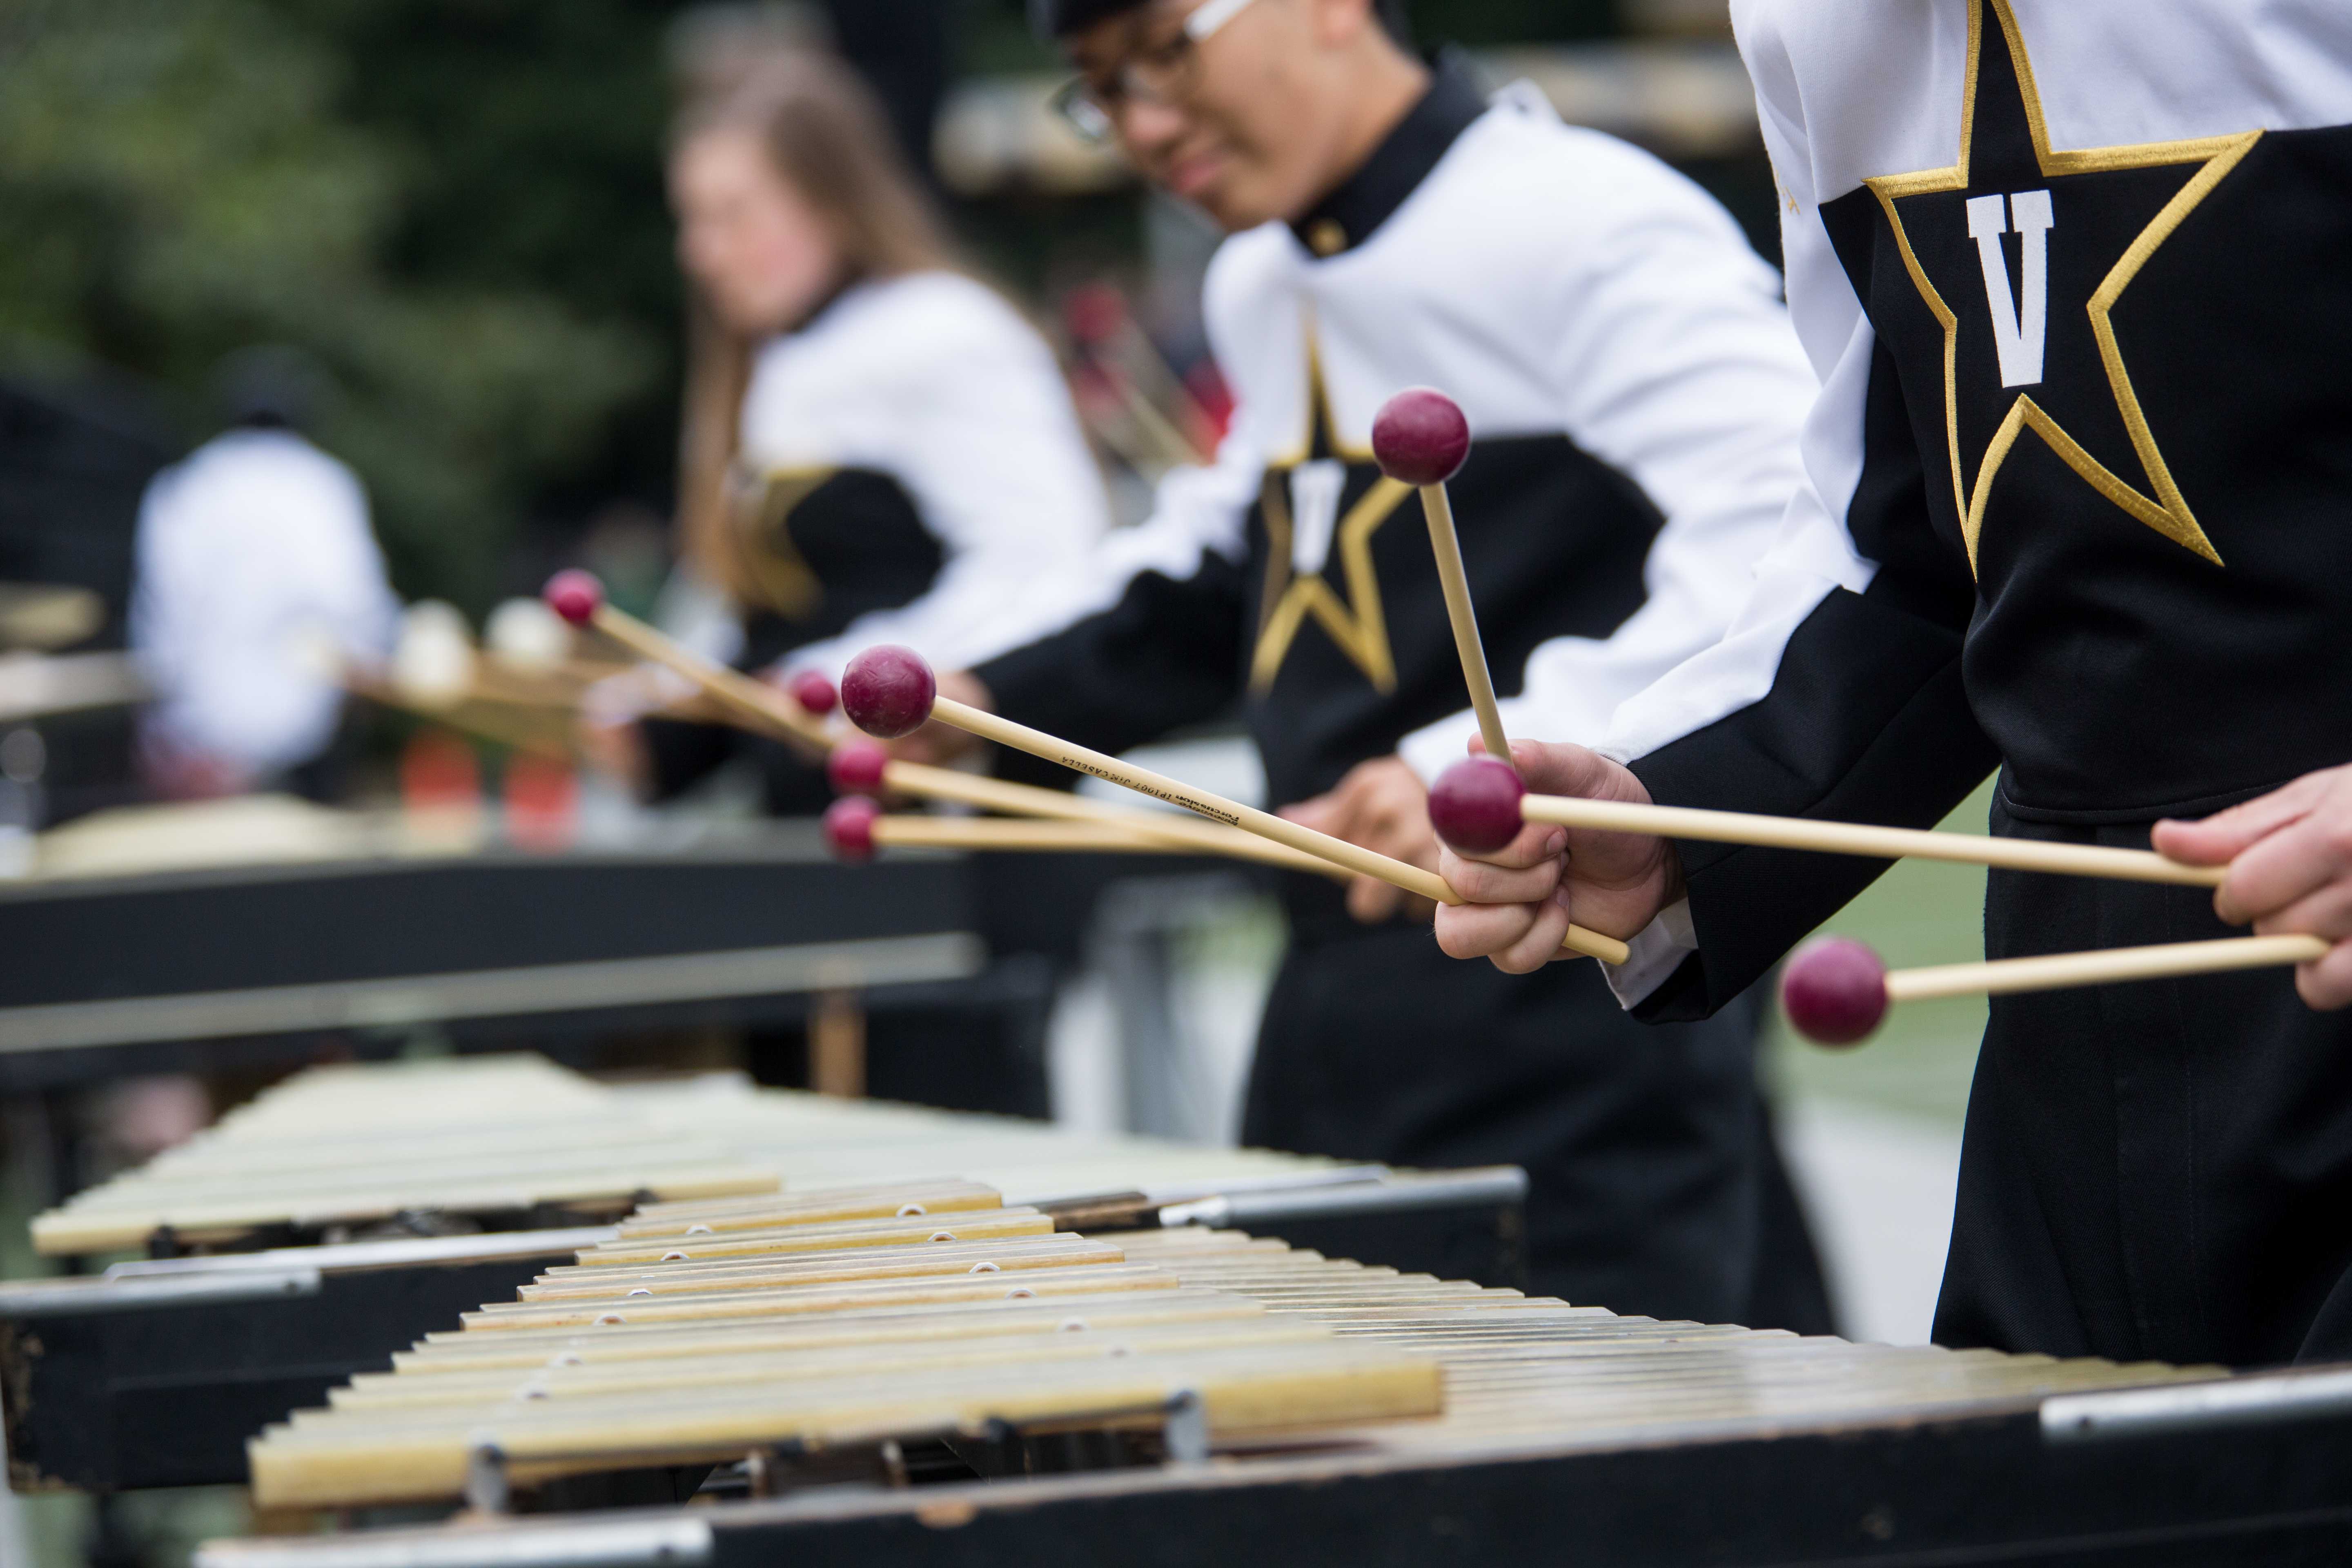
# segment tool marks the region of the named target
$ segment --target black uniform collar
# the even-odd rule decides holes
[[[1353,248],[1370,237],[1423,183],[1464,131],[1488,109],[1486,98],[1463,65],[1443,58],[1433,68],[1430,89],[1357,170],[1290,226],[1310,254],[1326,258]]]

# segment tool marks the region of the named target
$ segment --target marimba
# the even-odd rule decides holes
[[[1345,1261],[1227,1230],[1057,1235],[1033,1212],[953,1183],[652,1206],[567,1264],[268,1431],[251,1446],[256,1502],[289,1510],[465,1504],[446,1526],[210,1544],[203,1568],[461,1568],[496,1564],[845,1563],[1885,1563],[2313,1561],[2352,1540],[2352,1371],[2232,1378],[2221,1370],[1896,1347],[1646,1319]],[[671,1496],[698,1506],[598,1509]]]
[[[887,1173],[915,1182],[970,1172],[995,1201],[1045,1214],[1053,1226],[1260,1221],[1343,1240],[1382,1261],[1459,1260],[1483,1277],[1508,1280],[1520,1269],[1517,1171],[1420,1174],[1257,1151],[1191,1148],[1150,1139],[1079,1135],[1042,1123],[753,1088],[733,1073],[607,1087],[525,1056],[314,1068],[271,1090],[193,1142],[37,1218],[36,1243],[57,1256],[147,1251],[90,1277],[0,1285],[0,1383],[16,1484],[113,1489],[244,1480],[244,1439],[353,1373],[387,1365],[392,1352],[616,1232],[612,1222],[640,1202],[775,1203]]]

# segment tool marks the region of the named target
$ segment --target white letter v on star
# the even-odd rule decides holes
[[[1998,194],[1970,198],[1966,205],[1969,231],[1978,247],[2003,386],[2037,384],[2042,379],[2047,316],[2047,233],[2053,226],[2051,198],[2047,189],[2018,193],[2005,199]],[[2011,217],[2021,237],[2022,299],[2013,298],[2001,237],[2010,230]]]

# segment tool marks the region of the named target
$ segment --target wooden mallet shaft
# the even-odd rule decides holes
[[[686,679],[728,708],[754,721],[756,728],[782,730],[792,736],[823,749],[832,742],[824,724],[762,682],[698,655],[651,626],[600,600],[588,622],[597,630],[641,657]]]
[[[1418,489],[1441,587],[1470,700],[1487,753],[1507,763],[1511,755],[1478,629],[1446,485],[1468,456],[1470,438],[1465,416],[1454,400],[1431,388],[1412,388],[1391,396],[1376,416],[1371,435],[1374,457],[1387,477]]]
[[[1154,811],[1119,807],[1058,791],[893,759],[883,767],[883,785],[897,793],[950,801],[1014,815],[1050,818],[1098,829],[1107,838],[1117,836],[1149,850],[1219,854],[1345,879],[1353,874],[1328,860],[1219,824]],[[1082,847],[1074,841],[1039,846],[1056,848]]]
[[[1463,901],[1450,886],[1433,873],[1102,753],[940,696],[930,703],[930,718],[977,736],[1098,777],[1328,861],[1433,900],[1456,906]],[[1563,945],[1611,963],[1623,963],[1631,954],[1624,942],[1571,924]]]
[[[2222,939],[1972,963],[1888,972],[1884,980],[1890,1003],[1962,995],[2028,993],[2097,984],[2309,963],[2325,956],[2333,945],[2324,938],[2305,935],[2277,935]]]
[[[1199,848],[1141,834],[1119,823],[1106,821],[1017,819],[1000,817],[945,816],[919,815],[882,815],[870,825],[876,845],[986,850],[1182,854],[1199,852]],[[1218,852],[1242,854],[1248,852],[1223,847]]]
[[[1818,938],[1793,953],[1781,973],[1780,998],[1790,1022],[1799,1033],[1816,1043],[1834,1047],[1858,1044],[1876,1030],[1895,1003],[1963,995],[2028,993],[2315,962],[2331,951],[2332,942],[2311,935],[2274,935],[2224,939],[2026,957],[1890,972],[1868,945],[1839,935]]]
[[[1580,828],[1892,859],[1922,858],[2014,869],[2203,887],[2219,886],[2227,868],[2189,866],[2147,851],[1689,808],[1528,794],[1519,801],[1523,818]]]

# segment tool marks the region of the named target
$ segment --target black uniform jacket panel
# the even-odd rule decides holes
[[[861,616],[909,605],[932,588],[945,562],[945,552],[904,485],[894,475],[863,468],[845,468],[804,475],[772,476],[751,542],[760,558],[760,570],[777,578],[772,607],[747,617],[745,657],[751,668],[764,668],[803,645],[837,636]]]

